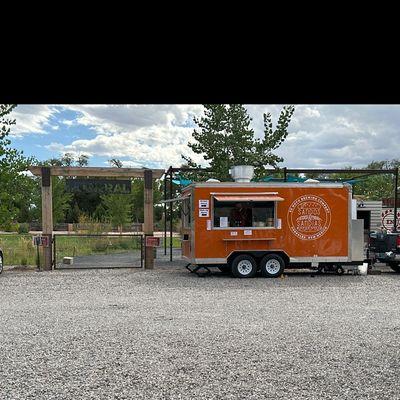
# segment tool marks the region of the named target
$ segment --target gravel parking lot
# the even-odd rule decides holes
[[[282,279],[262,279],[239,280],[220,274],[202,279],[184,269],[180,262],[171,267],[152,270],[86,270],[43,272],[6,271],[0,277],[0,399],[9,399],[363,399],[395,399],[400,397],[399,371],[400,367],[399,337],[400,333],[400,276],[393,273],[366,276],[324,275],[312,277],[310,273],[293,273]]]

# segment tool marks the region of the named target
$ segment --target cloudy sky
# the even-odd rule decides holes
[[[11,137],[13,147],[23,150],[26,155],[32,155],[41,160],[59,156],[67,152],[75,154],[86,154],[90,156],[90,166],[108,166],[107,159],[118,158],[122,160],[125,166],[140,167],[166,168],[170,165],[178,166],[182,163],[181,154],[191,155],[196,161],[206,166],[202,158],[189,152],[187,145],[194,127],[193,116],[200,116],[204,107],[200,105],[19,105],[13,113],[17,123],[13,128]],[[297,105],[289,130],[289,134],[286,140],[276,153],[285,158],[281,165],[293,168],[339,168],[349,166],[362,167],[374,160],[400,158],[399,146],[400,132],[400,106],[394,105]],[[263,113],[271,112],[275,124],[281,108],[279,105],[245,105],[252,119],[252,125],[257,136],[263,136]]]

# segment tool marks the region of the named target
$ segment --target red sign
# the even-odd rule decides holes
[[[33,239],[33,245],[36,246],[40,246],[49,247],[49,237],[47,236],[34,236]]]
[[[382,211],[382,227],[388,231],[392,231],[394,227],[394,210],[392,209],[387,209]],[[400,228],[400,211],[398,211],[397,214],[397,228]]]
[[[146,241],[145,246],[148,247],[156,247],[160,246],[160,238],[158,237],[150,236],[146,236]]]

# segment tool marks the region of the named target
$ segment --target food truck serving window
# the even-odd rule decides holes
[[[229,227],[275,227],[275,207],[276,201],[280,201],[284,199],[276,196],[253,196],[249,197],[243,196],[215,196],[213,205],[214,213],[214,227],[224,228]]]

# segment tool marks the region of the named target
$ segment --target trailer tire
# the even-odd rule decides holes
[[[398,273],[400,272],[400,264],[396,262],[390,262],[388,263],[392,270],[393,270]]]
[[[0,251],[0,275],[3,271],[3,263],[4,261],[3,256],[3,255]]]
[[[265,256],[264,256],[261,261],[260,263],[261,271],[262,276],[268,278],[275,278],[280,276],[283,272],[285,267],[285,263],[282,257],[276,254],[269,254]]]
[[[253,278],[257,271],[257,266],[255,260],[252,256],[243,254],[237,256],[233,259],[232,264],[231,270],[234,277],[239,278]]]

